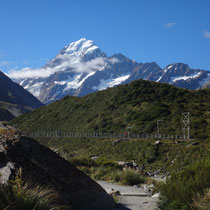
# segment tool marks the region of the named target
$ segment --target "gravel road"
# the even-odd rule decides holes
[[[141,187],[142,188],[127,186],[123,186],[116,184],[110,183],[103,181],[98,181],[98,185],[99,184],[109,193],[111,190],[112,189],[116,190],[120,192],[121,196],[118,197],[120,198],[119,203],[123,205],[122,206],[114,209],[112,210],[154,210],[157,208],[156,203],[159,197],[153,196],[150,195],[152,194],[145,189]]]

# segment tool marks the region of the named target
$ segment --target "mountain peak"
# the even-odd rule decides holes
[[[72,42],[66,46],[60,51],[58,55],[47,64],[44,67],[56,68],[56,71],[60,70],[64,71],[63,70],[71,68],[76,64],[89,61],[98,57],[106,57],[106,54],[101,51],[98,46],[96,46],[92,40],[88,40],[85,38],[81,38],[80,40],[73,42]]]
[[[72,54],[76,52],[82,55],[89,54],[96,50],[97,48],[98,50],[98,46],[96,46],[92,40],[88,40],[85,38],[81,38],[80,40],[73,42],[66,46],[63,50],[62,54]]]

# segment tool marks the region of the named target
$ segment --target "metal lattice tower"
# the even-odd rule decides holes
[[[183,138],[189,140],[190,140],[190,112],[182,112],[182,121],[183,119],[182,126]]]

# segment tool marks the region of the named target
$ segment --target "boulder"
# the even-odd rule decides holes
[[[111,144],[114,146],[120,143],[121,142],[128,141],[130,139],[120,139],[115,141]]]
[[[11,127],[0,125],[0,183],[6,183],[16,175],[21,167],[22,175],[21,177],[24,182],[29,182],[34,186],[38,185],[50,187],[58,194],[58,199],[56,202],[59,204],[68,206],[72,210],[107,210],[113,208],[115,203],[112,197],[106,193],[106,192],[102,187],[60,156],[46,147],[34,140],[22,134]]]

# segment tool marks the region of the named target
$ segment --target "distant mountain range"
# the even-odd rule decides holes
[[[111,87],[121,84],[129,83],[134,80],[141,79],[171,84],[175,86],[191,89],[201,89],[206,83],[210,81],[210,71],[195,69],[190,69],[187,64],[179,63],[171,64],[162,70],[155,62],[147,63],[139,63],[121,54],[115,54],[110,57],[103,52],[90,40],[83,38],[64,47],[56,57],[40,69],[34,70],[40,73],[33,77],[25,77],[9,75],[12,78],[35,96],[42,102],[47,104],[63,97],[66,95],[78,96],[82,96]],[[25,69],[21,71],[26,72],[31,69]]]
[[[0,121],[3,121],[10,120],[15,117],[18,116],[23,113],[28,112],[34,109],[35,108],[41,107],[43,104],[35,97],[21,86],[18,84],[14,82],[3,73],[0,70]]]

